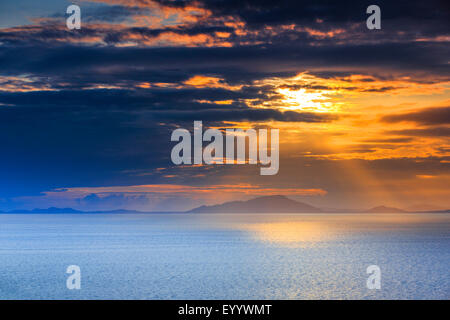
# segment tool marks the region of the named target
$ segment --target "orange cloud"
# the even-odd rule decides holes
[[[31,77],[23,76],[0,76],[0,91],[15,92],[20,92],[43,91],[51,91],[56,89],[52,89],[50,84],[45,82],[40,79]]]
[[[149,199],[161,199],[174,197],[195,200],[204,203],[213,204],[219,201],[224,201],[255,197],[256,196],[271,195],[310,196],[323,196],[327,194],[325,190],[314,188],[309,189],[295,188],[286,188],[268,187],[250,184],[222,184],[206,186],[194,186],[174,184],[152,184],[148,185],[119,186],[103,187],[88,187],[66,188],[60,188],[45,192],[40,196],[22,197],[15,199],[25,201],[51,203],[60,203],[62,202],[73,203],[89,195],[94,194],[101,198],[113,195],[120,195],[124,197],[129,197],[144,196]]]
[[[184,194],[195,195],[221,193],[241,194],[252,195],[277,195],[275,194],[308,196],[323,195],[327,193],[325,190],[312,188],[310,189],[286,188],[273,188],[249,184],[236,184],[212,185],[204,187],[172,184],[152,184],[150,185],[120,186],[104,187],[59,188],[52,191],[45,192],[46,195],[60,196],[69,195],[76,197],[93,193],[101,194],[110,193],[147,193],[170,194]]]
[[[229,85],[221,78],[210,76],[196,75],[183,82],[186,85],[191,86],[197,88],[222,88],[230,90],[237,90],[241,88],[243,86],[231,86]]]

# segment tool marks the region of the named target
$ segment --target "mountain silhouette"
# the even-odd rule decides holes
[[[275,195],[273,196],[265,196],[259,197],[246,201],[237,201],[227,202],[219,205],[203,206],[187,211],[190,213],[312,213],[323,212],[318,208],[314,207],[305,203],[299,202],[280,195]]]
[[[42,209],[38,208],[30,210],[15,210],[8,212],[11,213],[23,213],[38,214],[40,213],[45,214],[52,213],[56,214],[56,213],[60,214],[65,213],[65,214],[78,213],[83,213],[83,211],[76,210],[71,208],[59,208],[51,207],[46,209]]]
[[[347,209],[319,208],[300,202],[293,200],[281,195],[275,195],[273,196],[265,196],[259,197],[246,201],[232,201],[217,205],[207,206],[201,206],[188,211],[142,211],[123,209],[108,210],[86,211],[77,210],[72,208],[60,208],[52,207],[45,209],[38,208],[30,210],[22,210],[0,211],[0,214],[94,214],[165,214],[176,213],[180,214],[187,213],[277,213],[373,213],[406,213],[410,212],[423,213],[450,213],[450,210],[438,210],[408,211],[393,207],[379,206],[366,210]]]
[[[407,211],[398,208],[392,207],[382,206],[378,206],[376,207],[375,207],[365,211],[365,213],[406,213]]]
[[[127,213],[135,214],[133,213],[148,213],[134,210],[119,209],[115,210],[97,211],[82,211],[71,208],[63,208],[49,207],[51,208],[44,209],[38,208],[30,210],[14,210],[7,212],[2,213],[9,213],[32,214],[80,214],[101,213],[105,213],[109,214],[116,213],[122,214]]]

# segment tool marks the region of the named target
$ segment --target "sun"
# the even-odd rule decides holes
[[[329,97],[327,97],[323,91],[319,91],[311,92],[306,89],[302,88],[297,90],[293,90],[285,88],[278,88],[278,93],[280,93],[283,97],[281,101],[283,105],[281,108],[283,109],[295,111],[320,112],[325,112],[336,111],[334,106]]]

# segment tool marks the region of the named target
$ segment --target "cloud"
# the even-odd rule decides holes
[[[450,127],[433,127],[435,128],[417,129],[413,129],[393,130],[385,131],[387,134],[394,135],[418,137],[441,137],[448,138],[450,135]]]
[[[414,138],[379,138],[377,139],[367,139],[363,140],[363,142],[376,143],[382,143],[380,144],[387,143],[396,143],[394,144],[401,143],[406,143],[413,142],[414,140]]]
[[[340,202],[339,195],[364,196],[365,189],[350,186],[363,179],[371,183],[369,162],[345,164],[359,173],[350,182],[337,164],[346,159],[402,159],[396,165],[373,173],[386,178],[407,171],[401,166],[410,159],[433,155],[447,162],[448,108],[440,100],[448,98],[449,64],[448,9],[443,1],[381,1],[383,28],[373,33],[365,28],[366,4],[352,1],[234,1],[99,0],[82,2],[82,30],[67,31],[63,11],[56,14],[50,10],[39,17],[28,11],[29,22],[0,30],[0,135],[4,152],[0,158],[0,194],[7,199],[19,196],[36,196],[43,190],[53,190],[61,186],[76,187],[159,185],[174,181],[181,185],[200,184],[205,186],[236,181],[252,181],[251,185],[279,187],[290,181],[289,188],[309,189],[308,182],[315,182],[311,189],[333,190],[324,196]],[[231,168],[215,167],[207,172],[191,172],[189,168],[156,172],[157,168],[170,167],[170,132],[177,127],[191,128],[193,120],[203,120],[205,126],[280,127],[282,143],[281,159],[287,158],[296,152],[300,155],[290,167],[268,182],[253,180],[252,168]],[[162,206],[176,201],[178,193],[157,205],[155,198],[117,194],[97,194],[94,189],[79,205],[113,205],[138,203],[142,206]],[[403,111],[426,101],[436,107]],[[328,181],[334,172],[340,174],[331,185]],[[418,175],[431,174],[421,167]],[[14,12],[7,11],[2,14],[12,16]]]
[[[123,208],[128,208],[131,206],[134,208],[143,208],[151,206],[151,200],[146,196],[141,194],[135,195],[113,194],[105,195],[101,196],[101,197],[94,193],[92,193],[82,198],[78,199],[79,205],[84,208],[89,208],[89,210],[111,210]]]
[[[427,125],[425,126],[434,125],[439,125],[450,124],[450,107],[432,107],[404,113],[400,114],[387,115],[382,117],[380,121],[388,123],[407,122],[413,122],[420,125]]]
[[[59,188],[45,193],[49,195],[64,196],[65,194],[77,197],[84,194],[92,195],[92,193],[99,194],[121,193],[126,194],[160,194],[165,195],[182,194],[199,195],[221,193],[230,193],[237,194],[239,193],[251,195],[270,195],[282,193],[288,195],[325,195],[326,191],[318,189],[284,188],[277,188],[242,183],[234,185],[232,184],[218,185],[199,186],[170,184],[146,185],[124,186],[96,187]]]

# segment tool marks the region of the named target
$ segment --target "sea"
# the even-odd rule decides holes
[[[377,214],[286,214],[274,213],[270,214],[0,214],[0,299],[329,299],[450,299],[450,214],[425,213]],[[68,285],[75,274],[80,289]],[[70,266],[76,266],[78,271],[74,273]],[[373,287],[374,276],[379,286]]]

